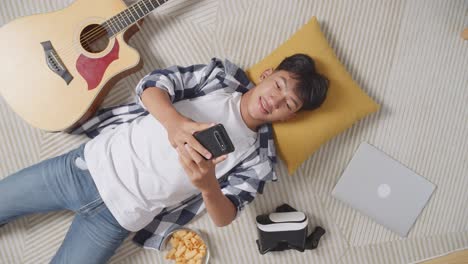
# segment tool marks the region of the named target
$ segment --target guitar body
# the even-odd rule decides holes
[[[0,65],[0,93],[15,112],[30,124],[45,131],[60,131],[69,130],[84,122],[93,115],[113,85],[123,77],[141,69],[142,65],[138,52],[127,44],[128,39],[139,29],[136,24],[114,36],[102,41],[98,44],[83,43],[82,37],[91,37],[102,31],[97,26],[128,7],[122,0],[78,0],[66,8],[55,12],[22,17],[7,24],[0,28],[0,57],[3,61]]]

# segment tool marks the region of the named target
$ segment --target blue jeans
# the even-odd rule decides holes
[[[63,242],[58,251],[50,263],[106,263],[130,233],[119,225],[102,200],[91,176],[84,165],[84,144],[78,148],[63,155],[43,161],[0,180],[0,225],[27,214],[48,212],[66,209],[74,211],[76,214]]]

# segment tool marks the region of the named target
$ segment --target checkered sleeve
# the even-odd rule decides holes
[[[136,86],[136,101],[145,109],[146,109],[141,100],[141,96],[144,90],[148,88],[158,88],[167,92],[171,99],[172,103],[185,99],[188,99],[200,96],[208,93],[209,87],[204,84],[211,82],[219,72],[223,70],[223,64],[219,59],[213,58],[209,64],[199,64],[186,67],[178,66],[174,66],[164,69],[159,69],[152,72],[143,77]]]
[[[273,165],[270,159],[262,159],[258,152],[254,152],[243,162],[238,166],[227,176],[227,180],[221,185],[221,192],[233,203],[237,210],[236,217],[237,218],[246,205],[252,202],[258,193],[262,194],[266,182],[275,180]]]

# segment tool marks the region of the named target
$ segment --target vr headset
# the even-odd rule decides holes
[[[302,212],[300,212],[287,204],[280,205],[282,206],[277,207],[275,213],[260,215],[256,217],[257,229],[259,238],[256,242],[260,253],[264,254],[270,251],[281,251],[289,249],[294,249],[303,252],[307,249],[311,250],[317,248],[320,238],[325,234],[325,230],[318,225],[311,234],[307,237],[308,229],[308,217]]]

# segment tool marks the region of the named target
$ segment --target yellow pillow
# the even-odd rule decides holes
[[[298,167],[325,142],[346,129],[363,117],[378,110],[379,106],[369,97],[361,89],[337,58],[320,29],[318,20],[314,17],[289,39],[260,62],[247,70],[248,76],[256,85],[259,81],[259,77],[265,69],[274,68],[285,58],[296,53],[304,53],[312,57],[316,63],[317,71],[328,78],[330,82],[326,100],[319,109],[311,111],[300,111],[294,119],[287,122],[280,122],[273,124],[277,149],[282,160],[286,163],[289,174],[293,174]]]

